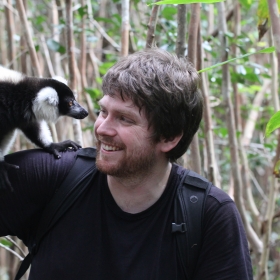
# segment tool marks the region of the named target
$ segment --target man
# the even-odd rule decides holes
[[[125,57],[109,70],[103,80],[103,97],[100,101],[100,113],[95,125],[98,153],[96,163],[98,171],[90,185],[50,232],[44,238],[33,260],[29,279],[51,280],[92,279],[143,280],[184,279],[180,266],[174,236],[171,231],[171,225],[174,220],[174,200],[183,169],[174,163],[187,149],[201,121],[203,108],[203,101],[197,87],[199,78],[195,69],[184,59],[179,59],[163,50],[151,49]],[[43,209],[50,200],[73,164],[76,152],[65,152],[60,160],[56,160],[50,155],[40,150],[33,150],[11,154],[6,157],[7,161],[21,167],[18,171],[11,170],[9,176],[15,191],[0,197],[0,235],[16,235],[27,244],[33,237]],[[194,274],[191,279],[243,279],[252,279],[252,271],[247,241],[241,220],[235,205],[227,195],[216,187],[212,187],[206,201],[203,228],[203,243]]]

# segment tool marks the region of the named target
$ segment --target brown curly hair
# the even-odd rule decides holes
[[[167,153],[167,157],[172,161],[175,161],[186,152],[191,142],[194,135],[197,131],[203,114],[203,98],[198,88],[199,80],[199,76],[196,70],[190,62],[185,58],[180,58],[166,51],[156,48],[152,48],[129,55],[123,58],[112,67],[108,71],[104,77],[102,87],[104,95],[120,95],[122,99],[129,98],[140,110],[144,110],[148,120],[149,126],[153,128],[153,133],[152,138],[155,142],[161,139],[171,139],[182,134],[182,137],[177,146]]]

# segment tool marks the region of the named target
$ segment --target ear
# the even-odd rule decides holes
[[[183,134],[181,132],[181,134],[172,138],[168,139],[162,139],[160,140],[161,146],[161,151],[165,153],[166,153],[173,149],[178,144],[181,139]]]
[[[51,87],[46,87],[42,89],[38,92],[37,99],[36,97],[37,102],[42,104],[44,103],[51,106],[55,106],[54,107],[58,105],[59,101],[57,92]]]

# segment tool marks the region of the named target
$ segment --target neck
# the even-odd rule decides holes
[[[165,189],[170,173],[172,166],[170,162],[165,162],[160,168],[156,168],[147,174],[143,175],[126,178],[121,178],[115,177],[108,175],[108,183],[110,191],[114,199],[118,205],[123,211],[134,214],[141,212],[145,210],[155,203],[160,197]]]

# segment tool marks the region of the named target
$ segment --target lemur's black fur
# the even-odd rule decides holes
[[[53,154],[56,158],[60,158],[60,152],[70,147],[76,150],[81,146],[70,140],[58,143],[53,143],[51,135],[47,123],[52,122],[56,122],[60,116],[67,116],[79,119],[85,118],[88,114],[86,110],[78,104],[71,89],[65,84],[55,79],[28,77],[20,73],[0,66],[0,190],[6,188],[7,186],[11,187],[7,174],[7,169],[12,167],[17,168],[16,166],[12,166],[4,161],[4,156],[9,150],[15,138],[16,129],[20,129],[35,145],[44,149]]]

